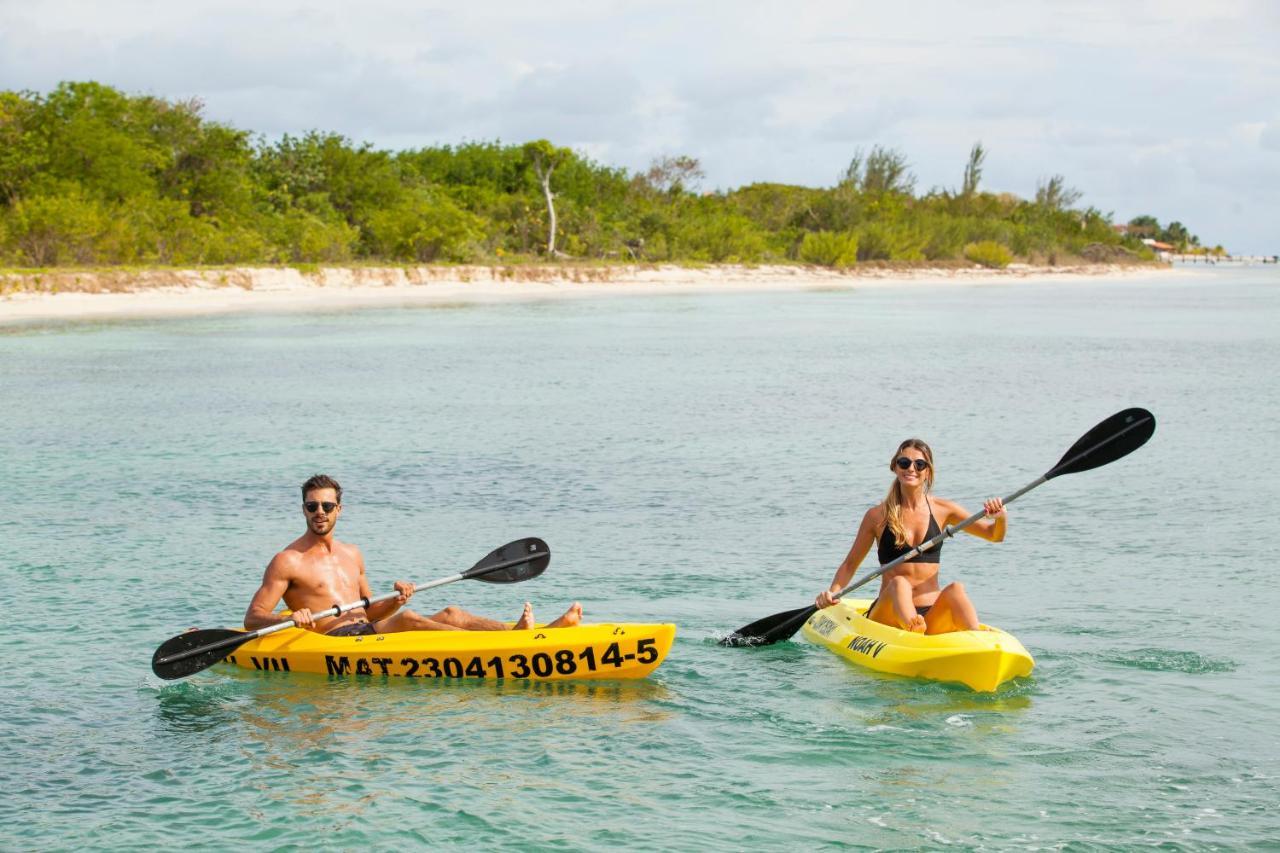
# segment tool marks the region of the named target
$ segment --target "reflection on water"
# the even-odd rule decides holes
[[[227,669],[156,689],[154,722],[169,755],[207,750],[214,741],[238,754],[242,765],[253,772],[247,784],[261,809],[274,802],[267,813],[327,816],[346,826],[383,794],[413,798],[425,809],[441,798],[441,790],[453,792],[446,798],[458,807],[467,799],[459,783],[460,774],[491,797],[530,786],[551,790],[569,783],[552,779],[569,767],[605,761],[598,738],[647,740],[642,730],[671,722],[671,691],[654,681],[557,681],[412,680],[396,678],[350,678]]]
[[[910,684],[906,689],[896,688],[892,685],[876,684],[867,691],[876,701],[867,704],[877,710],[863,718],[868,726],[915,727],[949,721],[951,725],[971,725],[976,728],[1009,731],[1016,730],[1019,716],[1033,707],[1032,697],[1025,694],[978,694],[961,687],[940,697],[937,691],[921,691]]]
[[[672,712],[658,703],[672,699],[669,689],[651,680],[620,681],[418,680],[384,677],[353,678],[221,668],[214,677],[166,685],[157,691],[156,719],[173,734],[190,734],[230,725],[239,726],[246,738],[278,742],[296,740],[298,749],[319,739],[361,737],[376,739],[419,725],[423,719],[452,726],[485,725],[500,714],[505,728],[515,731],[544,727],[549,719],[585,722],[593,718],[626,723],[663,722]]]
[[[1271,835],[1279,792],[1272,755],[1276,627],[1263,619],[1242,632],[1202,614],[1229,613],[1246,578],[1204,549],[1249,541],[1279,497],[1276,478],[1253,478],[1252,498],[1212,544],[1172,506],[1202,506],[1231,491],[1240,467],[1206,424],[1227,422],[1250,448],[1276,444],[1275,379],[1280,278],[1266,281],[1034,284],[984,289],[941,287],[562,303],[533,306],[131,323],[0,334],[0,469],[12,494],[0,554],[17,596],[4,641],[10,689],[0,692],[0,739],[10,776],[0,818],[35,849],[170,847],[183,838],[214,848],[294,846],[603,849],[679,846],[736,849],[847,844],[890,848],[1129,847],[1166,841],[1197,849],[1234,848]],[[376,579],[456,566],[516,535],[542,534],[558,553],[536,595],[639,621],[678,621],[682,637],[654,676],[642,682],[417,681],[220,670],[160,685],[146,667],[158,641],[216,609],[232,620],[253,591],[259,566],[296,523],[296,478],[333,463],[351,492],[345,537],[365,547]],[[1028,499],[999,548],[958,538],[943,571],[980,589],[982,613],[1020,636],[1039,660],[1035,676],[987,693],[870,673],[801,640],[755,650],[718,647],[723,632],[806,600],[831,577],[864,507],[884,490],[883,448],[919,432],[946,458],[940,492],[966,503],[1027,481],[1100,416],[1137,403],[1153,409],[1165,425],[1141,456],[1049,485]],[[513,613],[519,604],[504,587],[473,586],[462,603],[481,612]],[[323,356],[326,430],[314,429],[316,353]],[[46,586],[75,581],[50,622]]]

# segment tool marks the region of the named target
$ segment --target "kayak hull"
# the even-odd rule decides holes
[[[889,674],[963,684],[978,692],[992,691],[1009,679],[1030,675],[1035,661],[1015,637],[997,628],[986,626],[989,630],[952,632],[944,634],[926,635],[901,630],[866,619],[863,615],[873,602],[869,600],[842,600],[835,605],[815,613],[801,629],[807,639],[862,667]]]
[[[601,623],[566,628],[495,631],[415,631],[351,637],[332,637],[293,627],[244,643],[220,664],[261,671],[302,672],[334,676],[360,675],[423,678],[510,678],[536,680],[629,679],[646,678],[666,657],[674,640],[675,624]]]

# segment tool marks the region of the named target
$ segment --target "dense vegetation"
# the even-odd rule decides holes
[[[1079,257],[1102,260],[1145,252],[1138,235],[1119,236],[1107,216],[1094,208],[1075,209],[1079,196],[1057,175],[1043,182],[1032,201],[979,189],[985,150],[975,144],[958,189],[919,194],[904,155],[882,147],[859,153],[829,189],[760,183],[728,191],[698,193],[701,166],[689,157],[662,157],[644,174],[606,166],[542,140],[518,146],[482,141],[390,153],[322,131],[271,142],[201,116],[201,104],[130,95],[97,83],[66,83],[49,93],[0,91],[0,264],[27,267],[67,265],[402,262],[505,262],[548,257],[654,262],[797,262],[841,266],[868,261],[960,261],[1002,266],[1015,259],[1058,264]]]
[[[1145,238],[1158,241],[1173,247],[1180,252],[1189,254],[1212,255],[1225,255],[1225,250],[1220,244],[1211,248],[1201,245],[1199,237],[1193,234],[1180,222],[1174,221],[1162,226],[1154,216],[1143,215],[1131,219],[1125,228],[1127,234],[1141,239]]]

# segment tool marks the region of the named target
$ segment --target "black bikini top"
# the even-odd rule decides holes
[[[897,546],[893,533],[886,522],[885,526],[880,535],[878,546],[878,557],[880,565],[884,565],[912,550],[916,545],[908,544],[901,547]],[[936,547],[922,553],[909,562],[915,563],[940,563],[940,553],[943,543],[939,543]],[[929,514],[929,524],[922,542],[927,541],[937,536],[942,532],[933,514],[931,506],[926,495],[925,499]]]

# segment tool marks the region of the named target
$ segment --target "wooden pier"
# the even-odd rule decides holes
[[[1177,263],[1214,265],[1219,264],[1250,265],[1255,264],[1275,264],[1280,263],[1280,256],[1250,255],[1216,255],[1172,253],[1160,252],[1160,258]]]

